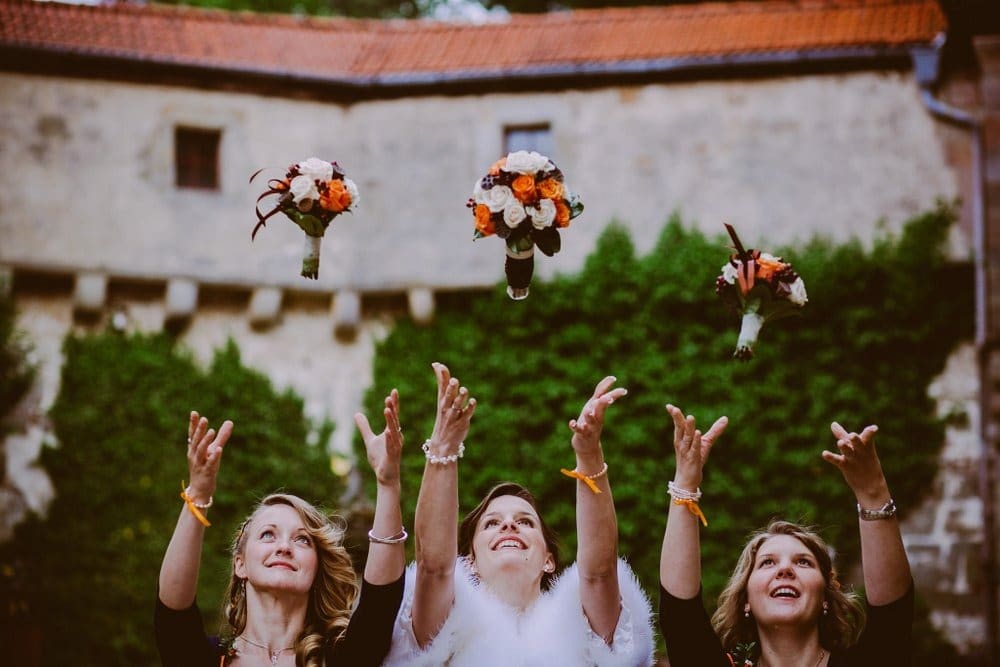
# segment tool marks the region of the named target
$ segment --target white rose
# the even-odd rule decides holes
[[[799,306],[803,306],[808,300],[805,286],[801,276],[789,285],[790,292],[788,300]]]
[[[508,172],[533,175],[538,172],[546,168],[550,162],[548,158],[534,151],[519,151],[508,154],[504,170]]]
[[[531,207],[528,211],[532,219],[532,223],[535,228],[540,230],[552,225],[556,216],[556,210],[555,203],[550,199],[541,199],[536,207]]]
[[[738,269],[728,262],[722,267],[722,276],[725,281],[730,284],[735,284],[737,279]]]
[[[784,262],[781,258],[765,252],[760,252],[759,259],[770,262]]]
[[[312,157],[302,162],[298,163],[297,167],[300,174],[309,178],[325,182],[331,180],[333,173],[333,164],[315,157]]]
[[[319,198],[319,193],[315,182],[311,177],[304,175],[299,175],[292,179],[290,185],[290,191],[293,197],[293,201],[297,204],[304,200],[309,199],[314,200]]]
[[[486,204],[492,213],[503,211],[512,203],[518,203],[510,187],[502,185],[496,185],[488,190],[481,188],[481,201],[477,199],[477,203]]]
[[[517,227],[527,216],[525,209],[517,200],[513,200],[503,211],[503,218],[508,227],[513,228]]]
[[[350,179],[344,177],[343,182],[345,187],[351,198],[350,208],[354,208],[360,200],[360,193],[356,184]]]

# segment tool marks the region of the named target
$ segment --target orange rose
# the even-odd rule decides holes
[[[489,209],[486,205],[480,204],[475,207],[474,212],[476,223],[476,228],[478,232],[484,236],[495,234],[495,228],[491,217],[491,213]]]
[[[506,156],[496,161],[490,168],[488,172],[489,175],[495,176],[499,175],[500,171],[506,166]]]
[[[556,199],[555,202],[556,212],[555,223],[557,227],[566,227],[570,224],[571,211],[569,206],[561,199]]]
[[[537,200],[537,195],[534,177],[529,175],[520,175],[511,183],[511,188],[515,196],[521,203],[528,204],[534,204]]]
[[[536,185],[539,197],[557,200],[562,199],[564,195],[564,187],[562,183],[552,178],[547,178]]]
[[[337,179],[328,181],[320,197],[320,205],[327,210],[338,214],[351,205],[351,197],[342,180]]]
[[[770,280],[776,272],[780,271],[785,265],[779,258],[771,257],[765,257],[762,255],[756,259],[756,277],[765,280]]]

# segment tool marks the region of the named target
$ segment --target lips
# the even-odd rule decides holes
[[[527,546],[520,538],[509,536],[507,536],[495,542],[491,549],[497,551],[504,549],[513,549],[522,550],[527,548]]]
[[[770,598],[796,599],[800,597],[800,592],[795,588],[788,586],[781,586],[774,589],[770,594]]]
[[[291,571],[295,571],[296,569],[292,564],[284,561],[276,561],[267,565],[267,567],[272,568],[280,568],[287,569]]]

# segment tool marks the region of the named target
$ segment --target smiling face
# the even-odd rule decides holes
[[[768,538],[759,546],[747,584],[747,597],[750,610],[758,626],[784,624],[817,625],[822,612],[826,582],[816,557],[804,543],[794,536],[778,534]]]
[[[234,570],[236,575],[247,580],[247,584],[260,591],[308,594],[317,573],[318,557],[314,542],[297,510],[287,504],[275,504],[264,507],[255,515],[246,528],[246,541],[242,552],[234,557]]]
[[[555,561],[547,546],[539,517],[531,504],[522,498],[510,495],[504,495],[493,498],[477,522],[472,543],[472,554],[480,579],[493,587],[502,586],[505,577],[529,578],[538,580],[540,586],[542,575],[555,569]]]

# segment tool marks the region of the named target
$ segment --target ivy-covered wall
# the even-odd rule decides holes
[[[705,599],[713,601],[730,572],[747,534],[777,515],[814,524],[837,546],[842,571],[857,561],[859,548],[854,500],[838,471],[821,460],[820,452],[834,444],[828,425],[835,420],[854,430],[875,422],[880,426],[878,445],[895,499],[905,515],[928,490],[943,441],[943,423],[936,418],[926,388],[957,344],[972,337],[973,318],[971,266],[946,262],[942,248],[955,213],[944,204],[908,222],[899,237],[882,239],[869,251],[857,244],[833,245],[818,239],[801,248],[765,248],[792,262],[808,286],[809,302],[799,317],[765,325],[752,361],[743,364],[732,359],[739,323],[714,294],[714,281],[730,251],[722,234],[712,239],[686,229],[677,216],[668,222],[654,251],[639,258],[624,227],[609,227],[581,273],[534,285],[527,301],[510,302],[499,287],[491,294],[457,294],[441,305],[431,327],[401,322],[379,347],[366,410],[375,411],[388,388],[398,387],[410,454],[404,457],[405,517],[412,517],[424,461],[418,445],[432,430],[435,396],[431,361],[445,362],[479,402],[460,468],[460,501],[463,513],[496,481],[510,479],[524,483],[537,494],[546,518],[561,533],[568,560],[574,552],[574,483],[558,472],[574,463],[566,421],[574,417],[600,377],[612,373],[630,393],[608,411],[603,443],[619,518],[620,548],[651,593],[656,591],[659,553],[667,507],[666,483],[673,475],[672,427],[663,405],[673,402],[705,424],[727,414],[731,423],[706,468],[701,505],[710,523],[703,533]]]

